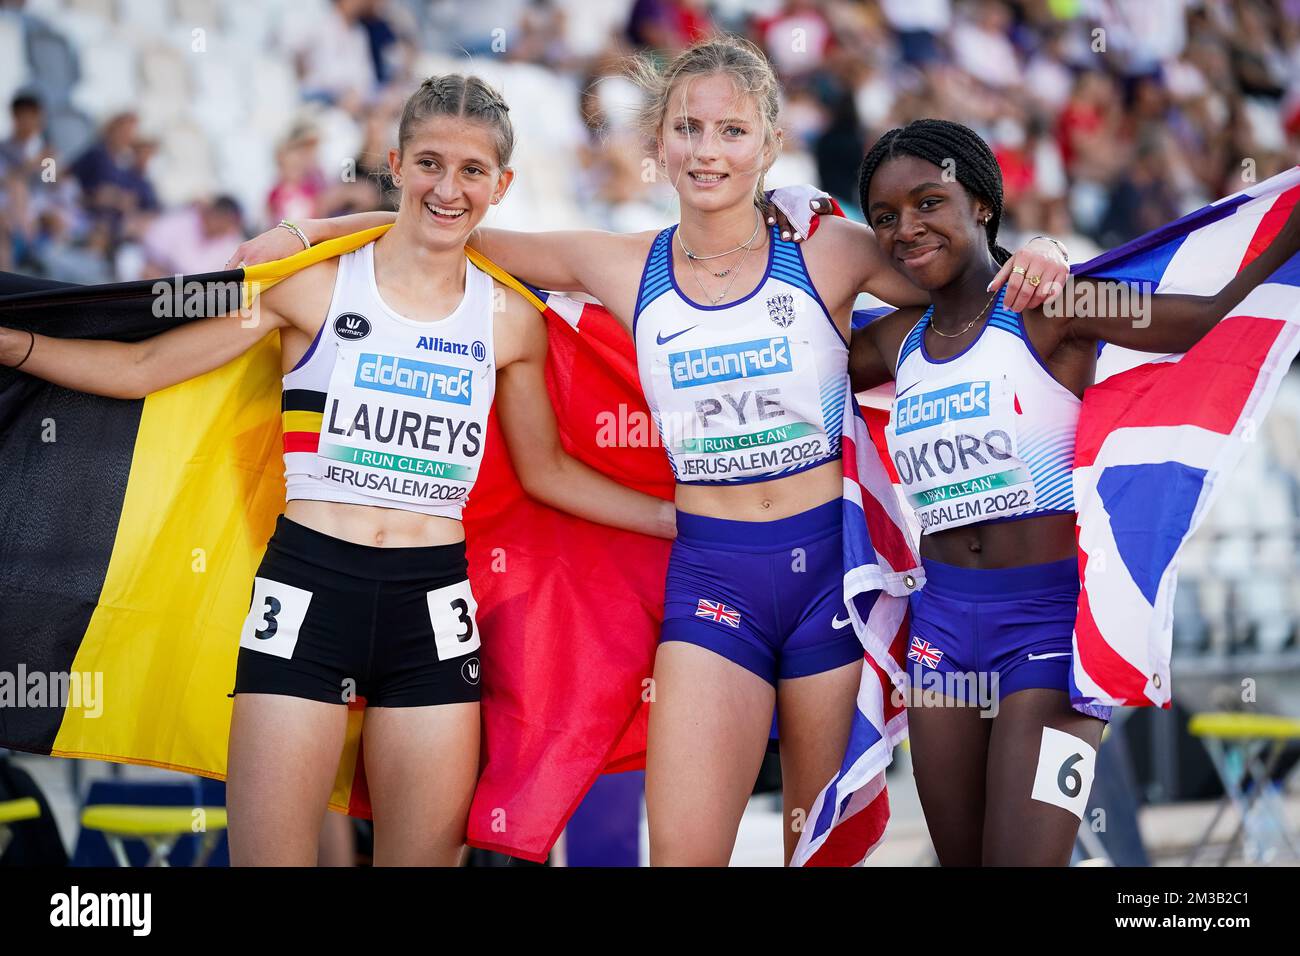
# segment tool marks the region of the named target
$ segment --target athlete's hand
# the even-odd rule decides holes
[[[227,262],[225,268],[230,269],[254,265],[288,257],[304,250],[302,242],[289,230],[276,226],[242,243],[235,251]]]
[[[1068,263],[1055,243],[1043,238],[1035,238],[1011,256],[990,283],[988,291],[992,292],[1006,285],[1005,306],[1009,311],[1020,312],[1037,307],[1062,293],[1069,272]]]
[[[767,224],[777,226],[782,239],[795,242],[801,242],[815,233],[822,215],[842,214],[829,195],[812,186],[804,184],[776,189],[770,192],[765,212]]]

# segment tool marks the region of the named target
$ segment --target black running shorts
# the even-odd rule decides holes
[[[405,707],[479,701],[481,673],[475,599],[469,586],[465,543],[417,548],[380,548],[354,544],[320,533],[281,516],[256,574],[250,610],[241,633],[234,693],[267,693],[345,704],[362,698],[368,707]]]

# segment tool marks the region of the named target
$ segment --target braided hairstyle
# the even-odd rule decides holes
[[[408,99],[402,112],[398,135],[399,149],[404,150],[416,127],[429,117],[440,115],[470,118],[487,124],[495,133],[497,157],[501,167],[508,167],[514,146],[514,130],[508,114],[509,108],[499,93],[478,76],[458,74],[442,74],[428,77]]]
[[[969,193],[991,205],[992,213],[985,227],[989,252],[996,263],[1001,266],[1012,254],[995,242],[1003,210],[1003,186],[1000,168],[989,146],[979,135],[964,125],[946,120],[920,119],[889,131],[879,138],[864,158],[859,179],[860,202],[863,212],[867,216],[869,184],[881,164],[898,156],[911,155],[947,170],[953,164],[956,179]]]

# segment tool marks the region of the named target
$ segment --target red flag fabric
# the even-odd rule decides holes
[[[494,415],[479,480],[465,514],[471,574],[481,611],[484,705],[483,768],[468,820],[470,844],[535,861],[542,861],[599,772],[644,767],[648,691],[661,616],[670,542],[597,525],[554,510],[525,495],[516,478]],[[632,341],[625,329],[605,310],[565,299],[562,315],[547,307],[549,349],[547,384],[567,453],[623,484],[666,499],[673,496],[672,476],[639,385]]]

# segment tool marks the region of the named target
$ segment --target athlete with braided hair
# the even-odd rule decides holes
[[[1272,245],[1216,296],[1159,295],[1125,309],[1097,291],[1095,280],[1075,279],[1058,307],[1015,310],[989,284],[1009,254],[996,243],[1003,198],[1000,170],[987,144],[973,131],[956,123],[926,119],[886,133],[865,156],[860,179],[861,206],[888,262],[931,297],[930,306],[908,306],[854,333],[849,361],[856,391],[895,379],[896,393],[886,434],[889,455],[922,528],[921,551],[927,582],[912,598],[909,716],[914,771],[927,823],[941,863],[948,865],[1065,865],[1075,840],[1108,707],[1085,713],[1071,709],[1069,690],[1073,629],[1079,593],[1072,474],[1075,435],[1083,391],[1094,379],[1098,340],[1153,353],[1184,353],[1255,286],[1291,257],[1300,242],[1299,206]],[[997,704],[991,720],[974,705]]]

